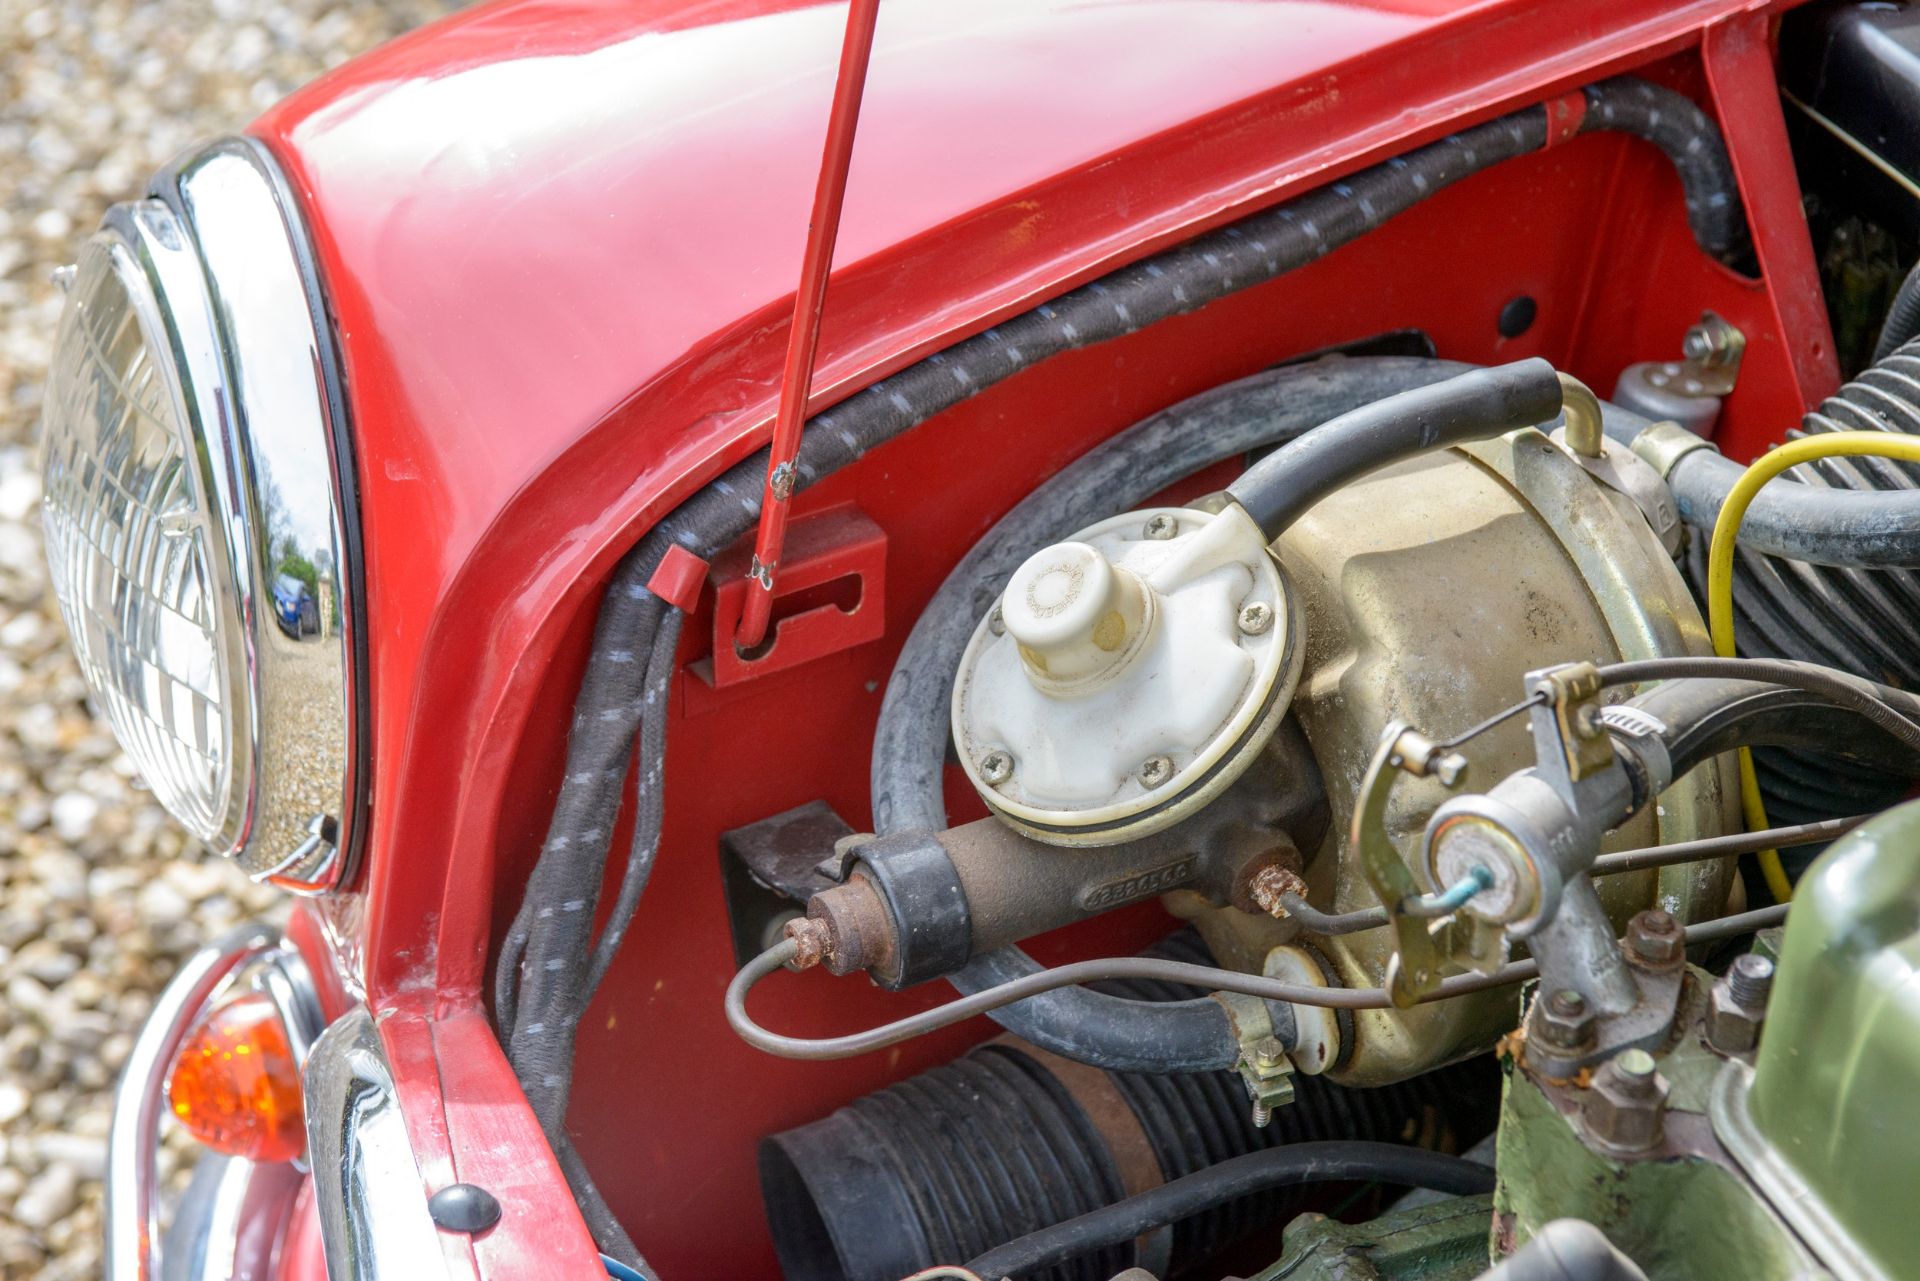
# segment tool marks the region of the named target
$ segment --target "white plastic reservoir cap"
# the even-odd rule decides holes
[[[977,790],[1003,819],[1043,840],[1061,844],[1109,844],[1136,838],[1174,823],[1225,789],[1260,750],[1285,711],[1301,668],[1295,604],[1256,524],[1235,504],[1217,514],[1174,508],[1135,512],[1101,522],[1032,555],[1012,576],[997,606],[977,629],[961,662],[953,702],[953,730],[963,765]]]

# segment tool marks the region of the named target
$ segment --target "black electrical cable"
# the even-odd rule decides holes
[[[647,847],[634,850],[640,868],[599,946],[590,933],[634,742],[643,727],[645,668],[665,619],[677,614],[647,588],[664,555],[676,545],[708,559],[753,527],[769,458],[764,448],[708,483],[657,524],[617,565],[602,600],[588,668],[578,695],[553,820],[496,963],[495,1016],[513,1068],[551,1141],[562,1130],[572,1053],[551,1048],[564,1034],[569,1040],[631,914],[653,855]],[[1461,132],[1108,274],[910,366],[808,420],[795,462],[796,490],[805,489],[886,441],[1046,357],[1132,333],[1312,262],[1468,175],[1547,144],[1546,108],[1536,105]],[[1610,130],[1637,135],[1663,148],[1681,177],[1691,226],[1703,251],[1736,266],[1746,253],[1746,225],[1724,145],[1712,123],[1684,95],[1621,77],[1588,87],[1581,133]],[[633,1264],[639,1257],[595,1228],[602,1247]],[[640,766],[658,778],[662,758],[657,752]]]
[[[1544,424],[1561,414],[1562,392],[1558,374],[1546,360],[1534,358],[1495,367],[1476,369],[1435,384],[1404,391],[1350,411],[1303,434],[1263,458],[1228,486],[1227,493],[1249,514],[1269,541],[1279,538],[1298,517],[1332,491],[1360,477],[1414,455],[1458,444],[1490,439],[1523,427]]]
[[[1234,1157],[995,1248],[964,1265],[984,1281],[1035,1273],[1086,1252],[1130,1241],[1154,1229],[1234,1199],[1285,1186],[1324,1182],[1377,1182],[1428,1189],[1452,1195],[1480,1195],[1494,1190],[1494,1169],[1474,1161],[1413,1146],[1348,1140],[1292,1144]]]
[[[1345,1010],[1388,1009],[1394,1005],[1385,988],[1333,988],[1291,983],[1221,968],[1148,957],[1114,957],[1077,962],[1038,971],[872,1029],[830,1038],[797,1038],[774,1033],[756,1023],[744,1008],[753,986],[793,960],[798,946],[787,938],[750,961],[736,975],[726,990],[725,1013],[735,1032],[750,1045],[781,1057],[818,1061],[847,1058],[892,1046],[1054,989],[1111,979],[1150,980],[1247,995],[1269,1001]],[[1505,986],[1537,976],[1537,964],[1530,959],[1507,964],[1492,972],[1451,975],[1418,1000],[1424,1004]],[[1715,941],[1769,927],[1785,920],[1788,905],[1777,905],[1685,927],[1687,943]]]

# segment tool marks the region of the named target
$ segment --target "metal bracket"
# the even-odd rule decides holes
[[[795,667],[882,636],[885,624],[884,594],[887,534],[853,504],[842,504],[793,518],[785,533],[785,548],[773,591],[773,608],[810,592],[820,593],[842,580],[852,579],[850,606],[822,599],[773,622],[766,644],[756,651],[740,651],[734,644],[751,591],[760,591],[755,582],[774,583],[769,571],[742,546],[716,557],[711,574],[716,584],[711,662],[695,665],[716,690]]]
[[[1458,913],[1436,918],[1409,913],[1407,907],[1421,898],[1422,890],[1385,827],[1386,812],[1396,774],[1403,771],[1416,777],[1437,776],[1450,785],[1460,780],[1466,766],[1463,758],[1398,720],[1387,726],[1362,782],[1349,839],[1368,881],[1387,912],[1397,948],[1388,965],[1385,986],[1396,1008],[1409,1008],[1439,985],[1442,965],[1457,946],[1468,947],[1473,941],[1457,936]]]
[[[1615,761],[1612,745],[1601,718],[1602,708],[1598,700],[1601,690],[1598,670],[1592,663],[1565,664],[1542,672],[1535,684],[1535,692],[1547,698],[1568,780],[1576,782],[1609,769]]]

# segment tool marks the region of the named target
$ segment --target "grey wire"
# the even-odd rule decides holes
[[[828,1038],[795,1038],[772,1032],[755,1023],[744,1008],[747,996],[758,982],[786,965],[796,953],[796,944],[789,938],[762,953],[739,971],[726,990],[725,1007],[729,1024],[749,1045],[782,1057],[806,1060],[835,1060],[875,1051],[955,1024],[1042,992],[1077,984],[1116,979],[1155,980],[1251,996],[1270,1001],[1347,1010],[1392,1008],[1392,1001],[1384,988],[1342,989],[1289,983],[1226,969],[1146,957],[1101,958],[1045,969],[866,1031]],[[1418,1002],[1424,1004],[1504,986],[1537,976],[1537,963],[1530,959],[1505,965],[1492,973],[1449,976]],[[1784,922],[1788,905],[1777,905],[1686,927],[1687,943],[1717,941]]]
[[[1609,876],[1657,867],[1755,852],[1767,848],[1789,848],[1823,842],[1840,836],[1865,822],[1871,814],[1699,839],[1601,855],[1587,871],[1591,877]],[[1296,895],[1284,894],[1279,899],[1289,918],[1297,920],[1309,933],[1325,936],[1349,934],[1388,925],[1387,910],[1378,906],[1341,914],[1322,913]]]

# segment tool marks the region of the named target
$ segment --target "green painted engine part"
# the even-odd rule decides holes
[[[1738,1172],[1706,1155],[1715,1151],[1707,1114],[1711,1084],[1725,1064],[1690,1035],[1659,1059],[1659,1071],[1672,1085],[1666,1121],[1668,1140],[1656,1156],[1621,1161],[1592,1150],[1579,1133],[1577,1112],[1586,1091],[1560,1087],[1551,1094],[1508,1060],[1496,1161],[1500,1181],[1495,1196],[1494,1248],[1504,1255],[1554,1219],[1577,1218],[1595,1224],[1654,1281],[1785,1281],[1824,1275],[1789,1230]]]
[[[1285,1228],[1282,1259],[1255,1276],[1252,1281],[1471,1281],[1489,1268],[1487,1242],[1493,1204],[1490,1195],[1452,1198],[1386,1214],[1361,1224],[1345,1224],[1318,1214],[1302,1214]]]
[[[1803,876],[1796,891],[1747,1103],[1754,1129],[1791,1168],[1835,1228],[1887,1276],[1911,1276],[1920,1263],[1920,1027],[1920,801],[1889,811],[1833,845]]]

